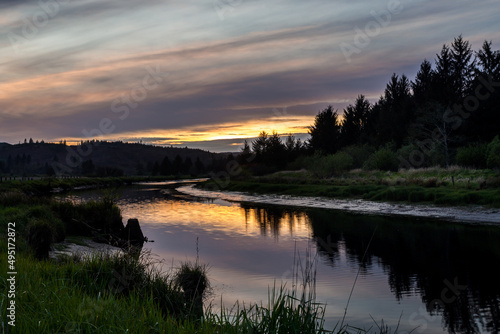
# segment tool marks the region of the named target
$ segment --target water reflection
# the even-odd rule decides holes
[[[438,222],[427,219],[375,216],[342,213],[337,211],[311,209],[298,211],[277,207],[266,207],[242,205],[246,216],[253,211],[264,235],[269,230],[276,236],[289,231],[281,222],[288,220],[291,231],[295,216],[309,223],[320,255],[330,266],[335,267],[340,258],[340,251],[345,250],[348,263],[361,268],[361,273],[366,275],[381,265],[388,278],[387,283],[398,302],[405,296],[416,294],[420,296],[427,312],[417,311],[411,314],[408,320],[411,325],[425,327],[430,319],[438,314],[442,316],[445,328],[452,333],[474,333],[486,330],[491,333],[498,333],[500,329],[500,285],[496,272],[500,259],[500,228],[492,226],[483,226]]]
[[[270,206],[266,207],[258,207],[241,204],[241,208],[244,210],[245,222],[246,226],[253,223],[257,224],[262,236],[272,235],[274,238],[278,238],[282,229],[284,233],[292,237],[296,235],[296,231],[301,231],[308,230],[309,223],[307,213],[298,211],[284,207],[274,207]]]
[[[119,202],[124,218],[139,218],[145,235],[157,242],[145,246],[166,259],[171,257],[181,261],[195,257],[195,241],[199,236],[201,249],[200,256],[211,266],[210,277],[221,288],[215,292],[216,296],[222,295],[226,305],[230,305],[236,299],[252,302],[267,301],[267,287],[289,277],[295,248],[302,250],[312,243],[319,256],[317,293],[319,301],[327,303],[327,321],[332,329],[342,316],[350,290],[360,268],[360,275],[350,307],[347,323],[367,328],[374,325],[368,317],[382,318],[394,327],[402,311],[400,330],[430,333],[447,332],[455,333],[500,332],[500,288],[495,272],[500,259],[500,228],[496,226],[453,223],[430,219],[382,216],[370,216],[333,210],[229,202],[219,199],[187,196],[163,185],[144,185],[121,190]],[[74,199],[96,195],[78,193]]]

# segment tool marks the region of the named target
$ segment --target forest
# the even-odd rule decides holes
[[[309,129],[310,138],[306,142],[302,142],[291,135],[283,140],[276,132],[270,134],[264,131],[249,145],[246,141],[238,160],[256,176],[284,169],[297,169],[309,167],[313,164],[323,166],[319,176],[331,176],[343,171],[358,168],[370,170],[394,170],[438,166],[446,168],[455,165],[480,169],[488,168],[495,169],[500,168],[500,63],[500,51],[492,49],[492,41],[485,41],[479,51],[472,50],[470,42],[459,36],[449,45],[444,45],[432,63],[428,59],[423,60],[413,81],[404,74],[393,74],[378,101],[371,103],[361,94],[340,113],[329,106],[318,113]]]

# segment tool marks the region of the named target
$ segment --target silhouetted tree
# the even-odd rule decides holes
[[[459,99],[463,99],[468,91],[474,75],[475,68],[472,49],[469,42],[464,40],[461,35],[455,38],[451,46],[452,74],[454,86]]]
[[[500,114],[497,109],[500,104],[500,90],[494,83],[500,82],[500,51],[492,51],[491,42],[485,41],[482,46],[482,49],[476,53],[477,59],[477,65],[475,79],[471,85],[470,96],[472,96],[471,101],[474,102],[474,96],[478,103],[477,108],[470,108],[467,112],[471,114],[466,120],[465,129],[468,142],[476,142],[478,141],[489,142],[499,133],[498,128],[498,124],[500,124]]]
[[[359,143],[365,126],[366,125],[368,116],[371,110],[371,106],[369,102],[365,98],[363,95],[359,95],[356,100],[354,105],[349,105],[344,111],[344,117],[341,123],[341,128],[340,139],[342,146],[347,146]]]
[[[201,160],[199,156],[198,156],[195,161],[195,165],[194,163],[196,174],[198,175],[206,173],[205,166]]]
[[[143,175],[144,173],[144,168],[143,164],[139,161],[138,163],[137,161],[136,170],[136,174],[139,175]]]
[[[92,160],[90,159],[83,162],[82,162],[81,166],[81,170],[83,175],[91,175],[94,173],[95,169],[95,167]]]
[[[281,168],[286,164],[286,149],[278,133],[274,131],[268,139],[264,150],[263,155],[264,162],[270,165],[275,166]]]
[[[168,175],[175,174],[178,172],[174,172],[173,167],[168,157],[169,156],[165,156],[160,166],[159,167],[159,172],[160,174],[165,176]]]
[[[260,160],[266,148],[268,139],[268,134],[264,131],[262,131],[259,135],[257,139],[255,139],[252,143],[252,148],[258,160]]]
[[[160,173],[160,164],[159,166],[158,161],[155,161],[153,165],[152,170],[151,172],[153,176],[159,175],[157,174]]]
[[[237,159],[238,163],[242,164],[242,165],[250,163],[253,159],[254,155],[252,153],[250,146],[249,146],[247,141],[245,139],[243,149],[242,147],[241,152],[238,156]]]
[[[172,164],[172,174],[175,175],[182,173],[182,169],[183,161],[179,154],[177,154],[174,159],[173,163]]]
[[[319,112],[315,119],[314,124],[309,129],[309,133],[311,137],[309,140],[309,144],[312,149],[316,151],[321,151],[327,153],[335,153],[339,146],[339,139],[340,125],[339,127],[337,112],[333,110],[333,106],[328,106],[327,108]]]
[[[189,174],[194,174],[194,170],[193,163],[190,157],[186,157],[183,163],[182,168],[181,168],[184,173]]]
[[[387,85],[383,95],[378,102],[378,121],[376,126],[378,132],[379,144],[384,144],[392,141],[398,148],[402,145],[407,135],[410,124],[414,115],[414,105],[413,98],[410,91],[410,82],[404,74],[400,78],[394,73],[390,81]]]
[[[435,73],[432,68],[432,64],[428,60],[424,60],[420,66],[420,68],[412,85],[413,94],[417,108],[425,106],[429,102],[434,99],[435,91]]]

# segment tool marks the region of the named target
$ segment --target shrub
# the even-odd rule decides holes
[[[92,229],[98,229],[104,234],[119,234],[124,228],[120,209],[114,204],[112,199],[108,196],[104,196],[101,200],[96,201],[92,200],[81,204],[73,204],[69,202],[56,202],[52,203],[52,208],[66,224],[66,230],[68,234],[86,235],[90,237]]]
[[[27,234],[27,242],[34,254],[37,259],[48,259],[50,247],[55,238],[54,235],[55,234],[53,228],[50,223],[44,220],[36,220],[28,225]]]
[[[203,297],[205,292],[209,286],[209,282],[207,276],[207,270],[206,266],[197,263],[193,264],[188,262],[181,264],[181,267],[177,273],[175,278],[176,282],[183,290],[188,298],[191,299],[198,297]]]
[[[351,168],[359,168],[363,167],[363,164],[367,161],[371,154],[372,154],[376,151],[375,150],[372,146],[366,145],[361,146],[357,145],[352,145],[345,148],[341,150],[349,155],[350,155],[353,160],[353,164]]]
[[[190,313],[196,318],[201,318],[203,315],[203,298],[210,286],[207,276],[207,269],[205,265],[201,265],[197,263],[194,264],[187,262],[182,264],[180,269],[175,275],[175,281],[183,290],[186,303],[185,307],[191,311]]]
[[[317,177],[329,177],[333,175],[332,167],[329,163],[329,156],[324,156],[317,152],[314,155],[305,160],[306,164],[306,169],[310,171]]]
[[[348,153],[344,152],[339,152],[329,157],[330,158],[330,162],[333,168],[333,170],[334,174],[338,175],[349,170],[353,168],[354,164],[354,160],[353,159]]]
[[[348,154],[344,152],[339,152],[332,155],[322,156],[319,154],[315,154],[310,161],[309,165],[307,167],[315,176],[320,177],[330,177],[334,175],[339,175],[346,171],[350,170],[353,166],[353,158]]]
[[[490,168],[500,168],[500,141],[499,136],[497,136],[488,144],[487,149],[487,167]]]
[[[363,168],[365,169],[372,170],[395,171],[397,171],[398,167],[398,163],[395,156],[394,152],[387,148],[382,148],[377,151],[370,156],[368,160],[364,163]]]
[[[456,161],[458,165],[466,167],[481,168],[485,168],[487,164],[487,145],[483,144],[476,144],[474,145],[470,145],[467,147],[462,147],[457,150]]]
[[[426,167],[426,157],[422,151],[413,143],[402,147],[396,152],[396,156],[398,160],[399,164],[399,168],[407,168],[405,169],[415,168]]]

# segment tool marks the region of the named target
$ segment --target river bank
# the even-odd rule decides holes
[[[262,194],[271,194],[316,197],[324,197],[336,199],[360,199],[379,202],[387,202],[431,204],[439,206],[461,206],[478,205],[491,208],[500,208],[500,172],[491,170],[480,170],[466,169],[454,167],[449,169],[431,168],[390,172],[354,170],[337,177],[327,178],[318,178],[305,170],[295,171],[285,171],[263,176],[240,176],[234,177],[228,182],[221,182],[217,179],[201,184],[200,188],[208,190],[235,191]]]
[[[76,203],[56,200],[45,191],[45,196],[36,196],[31,190],[47,189],[44,181],[27,181],[20,190],[15,183],[4,183],[0,195],[0,252],[5,255],[11,248],[11,231],[7,240],[7,226],[14,226],[13,249],[15,253],[12,261],[5,256],[0,257],[0,271],[7,272],[15,271],[15,291],[4,275],[0,281],[0,292],[2,296],[2,305],[9,303],[7,295],[15,294],[15,305],[11,310],[1,309],[2,319],[7,319],[7,313],[14,318],[15,327],[9,327],[9,332],[16,333],[95,333],[99,332],[114,333],[163,333],[167,332],[184,333],[237,333],[254,331],[274,333],[284,329],[297,329],[305,333],[315,333],[322,330],[322,307],[313,300],[304,300],[298,304],[296,292],[277,287],[269,292],[269,306],[250,305],[233,310],[225,310],[220,313],[213,313],[208,306],[204,311],[202,303],[204,290],[200,291],[200,287],[209,288],[207,270],[204,264],[187,262],[180,267],[167,272],[160,272],[155,265],[155,260],[149,253],[121,254],[115,248],[113,253],[98,251],[89,255],[91,248],[101,250],[105,247],[78,237],[89,234],[85,227],[91,226],[102,230],[109,235],[119,225],[123,226],[121,212],[109,197],[96,201]],[[56,260],[48,258],[48,248],[58,241],[59,252],[67,252],[66,256],[58,256]],[[87,180],[60,180],[71,190],[75,185],[88,186]],[[110,180],[95,180],[96,184],[101,185]],[[74,255],[77,250],[84,251],[84,256]],[[124,180],[117,180],[118,185]],[[136,181],[152,181],[132,179]]]

